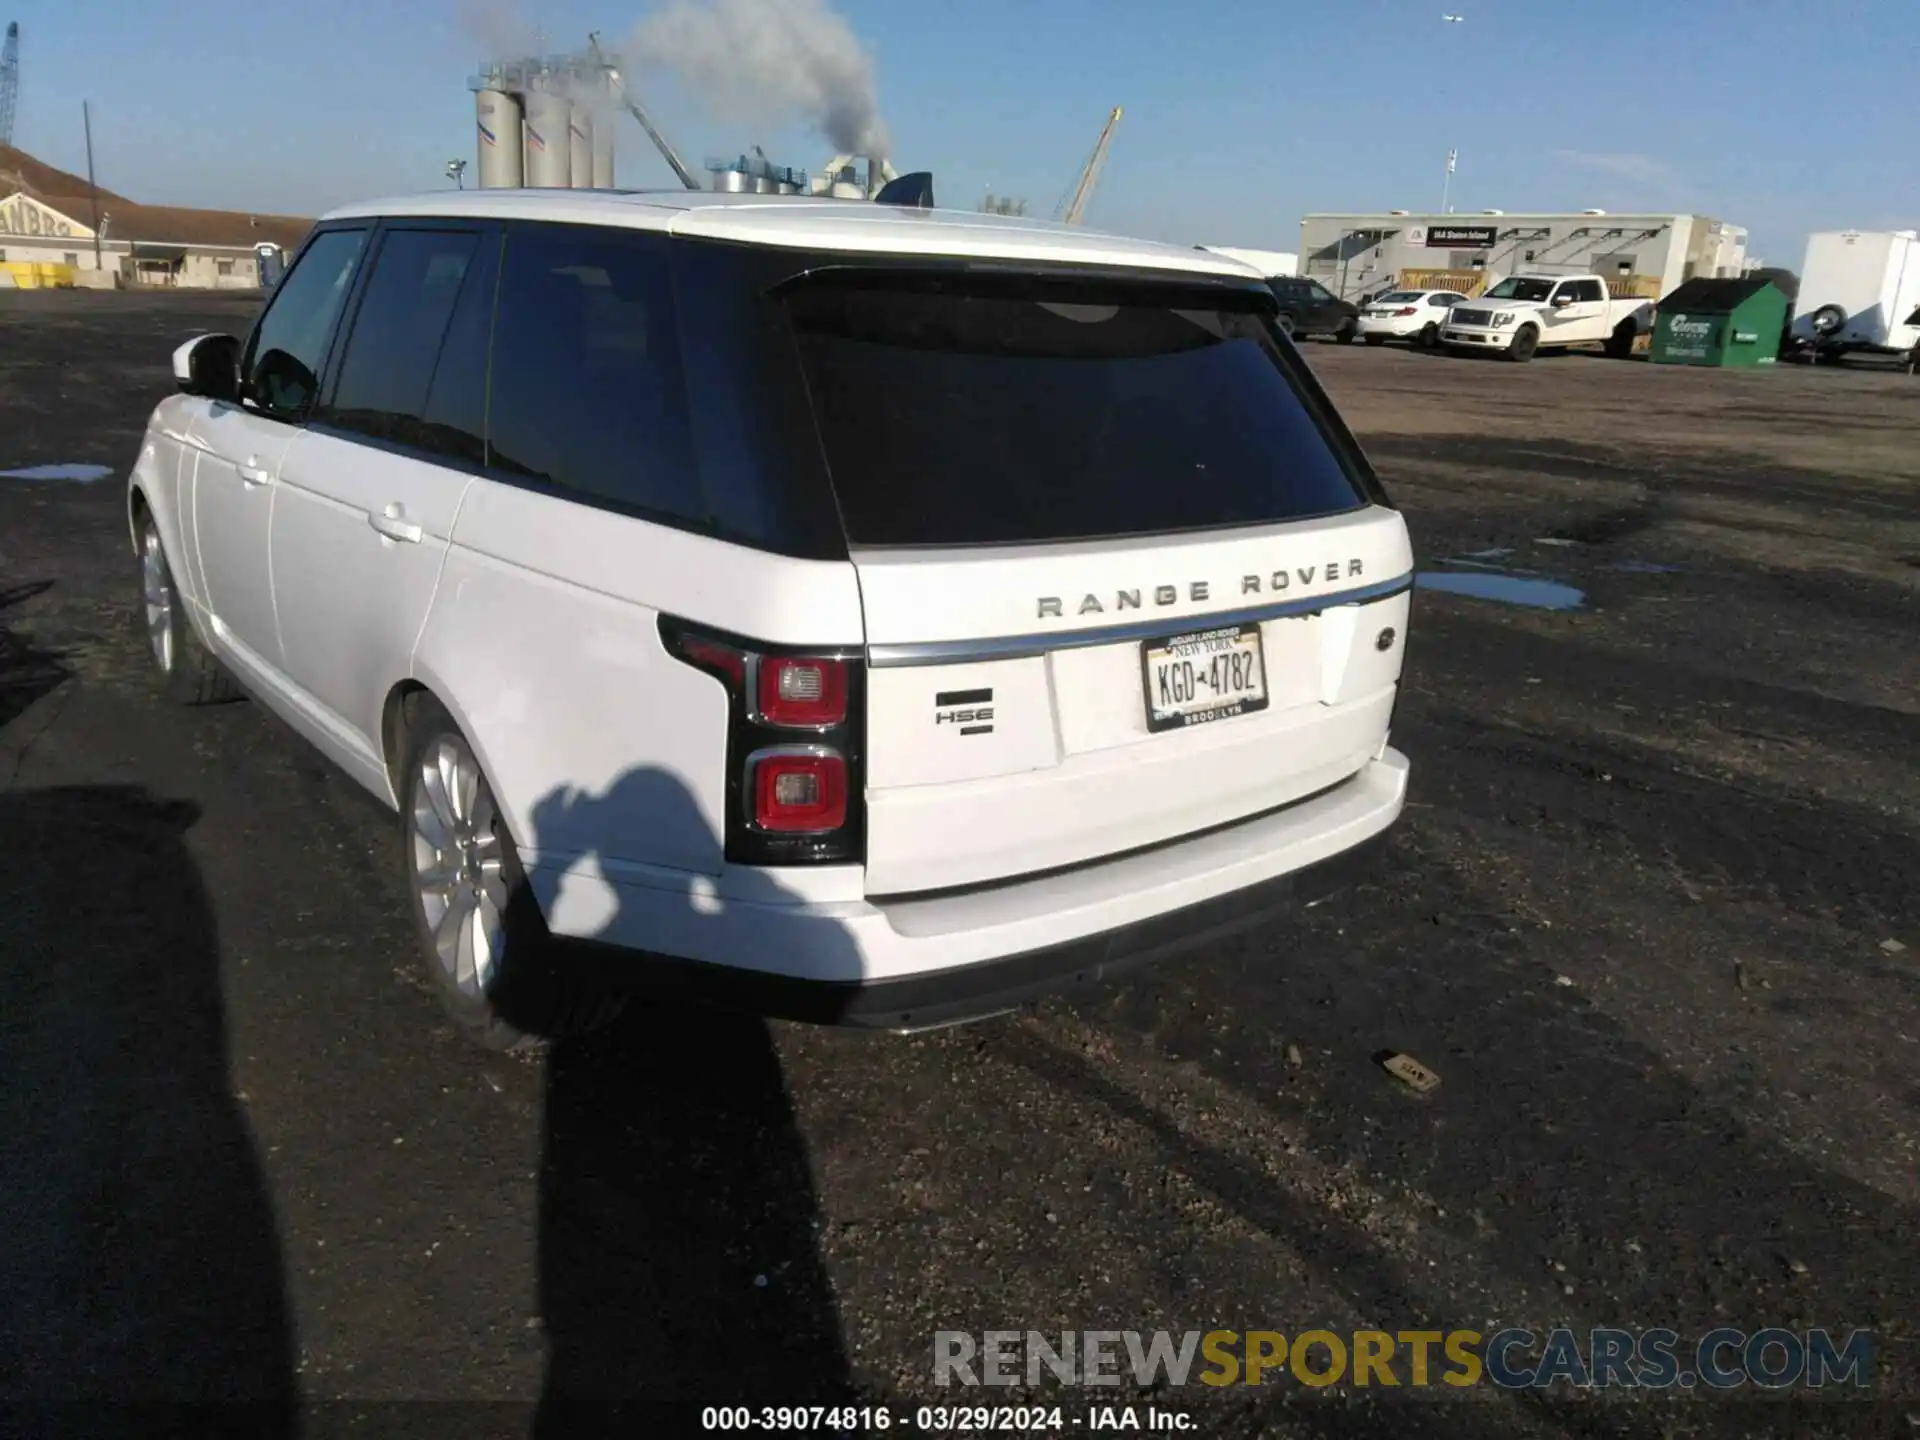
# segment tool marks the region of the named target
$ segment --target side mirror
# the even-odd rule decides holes
[[[220,401],[235,402],[239,399],[239,376],[240,342],[234,336],[225,334],[205,334],[188,341],[177,348],[172,357],[173,372],[178,389],[184,393]]]
[[[1572,297],[1565,295],[1556,295],[1550,302],[1551,306],[1556,309],[1563,308],[1572,303]]]

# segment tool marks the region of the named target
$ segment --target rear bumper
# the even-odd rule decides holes
[[[1428,322],[1417,318],[1407,319],[1396,318],[1392,319],[1363,317],[1358,322],[1358,333],[1362,336],[1381,336],[1389,338],[1408,338],[1419,333]]]
[[[999,959],[880,982],[817,981],[658,956],[608,979],[650,994],[809,1023],[866,1029],[911,1030],[934,1028],[1002,1014],[1042,997],[1110,981],[1157,963],[1191,955],[1329,897],[1378,871],[1386,836],[1383,831],[1351,849],[1298,871],[1204,902],[1098,934]],[[598,956],[600,965],[613,964],[611,956]]]
[[[803,1021],[892,1029],[917,1028],[998,1013],[1050,991],[1087,983],[1192,951],[1345,886],[1404,806],[1408,767],[1404,755],[1388,750],[1318,794],[1265,814],[1194,837],[1051,875],[945,894],[848,902],[700,900],[686,884],[640,883],[534,867],[529,873],[537,899],[571,963],[589,965],[612,982]]]

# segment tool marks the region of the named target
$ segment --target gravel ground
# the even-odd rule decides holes
[[[0,479],[0,1190],[0,1401],[253,1398],[259,1434],[308,1416],[308,1433],[568,1433],[565,1401],[632,1400],[631,1433],[689,1433],[688,1400],[955,1402],[930,1379],[934,1331],[1672,1328],[1867,1328],[1878,1338],[1876,1390],[1820,1403],[1687,1392],[1268,1386],[1107,1392],[1099,1400],[1184,1411],[1207,1436],[1592,1436],[1920,1434],[1920,766],[1920,396],[1911,377],[1866,369],[1723,373],[1560,355],[1525,366],[1315,343],[1307,352],[1406,511],[1426,573],[1551,580],[1583,592],[1579,609],[1545,610],[1428,589],[1419,597],[1394,743],[1414,759],[1414,794],[1378,882],[1189,962],[985,1024],[903,1039],[657,1010],[530,1062],[465,1047],[414,980],[392,823],[253,705],[171,710],[155,699],[137,638],[120,484],[180,337],[248,324],[248,300],[79,294],[0,295],[0,467],[94,461],[115,471],[98,484]],[[12,1432],[105,1433],[106,1412],[13,1410]],[[1443,1079],[1419,1095],[1380,1068],[1384,1051],[1411,1053]],[[995,1392],[1059,1405],[1084,1430],[1086,1391]]]

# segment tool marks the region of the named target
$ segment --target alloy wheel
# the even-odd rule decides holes
[[[172,673],[174,658],[173,592],[169,570],[157,529],[149,522],[142,536],[141,571],[146,624],[150,649],[156,664],[163,673]]]
[[[508,891],[494,801],[473,752],[458,736],[442,734],[426,747],[418,763],[408,821],[408,837],[416,894],[438,964],[462,994],[484,999],[501,962]]]

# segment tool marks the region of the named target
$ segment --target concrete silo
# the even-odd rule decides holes
[[[569,175],[572,188],[593,188],[593,137],[595,129],[595,118],[589,106],[580,99],[571,102],[568,126],[569,144]]]
[[[591,182],[595,189],[611,189],[615,187],[614,112],[608,108],[602,108],[598,113],[592,135]]]
[[[525,183],[532,188],[570,188],[571,146],[568,134],[571,108],[565,97],[543,90],[529,89],[524,98],[525,136]]]
[[[522,111],[518,97],[498,90],[481,89],[476,92],[476,122],[478,149],[478,185],[482,188],[519,188],[524,182],[524,151]]]

